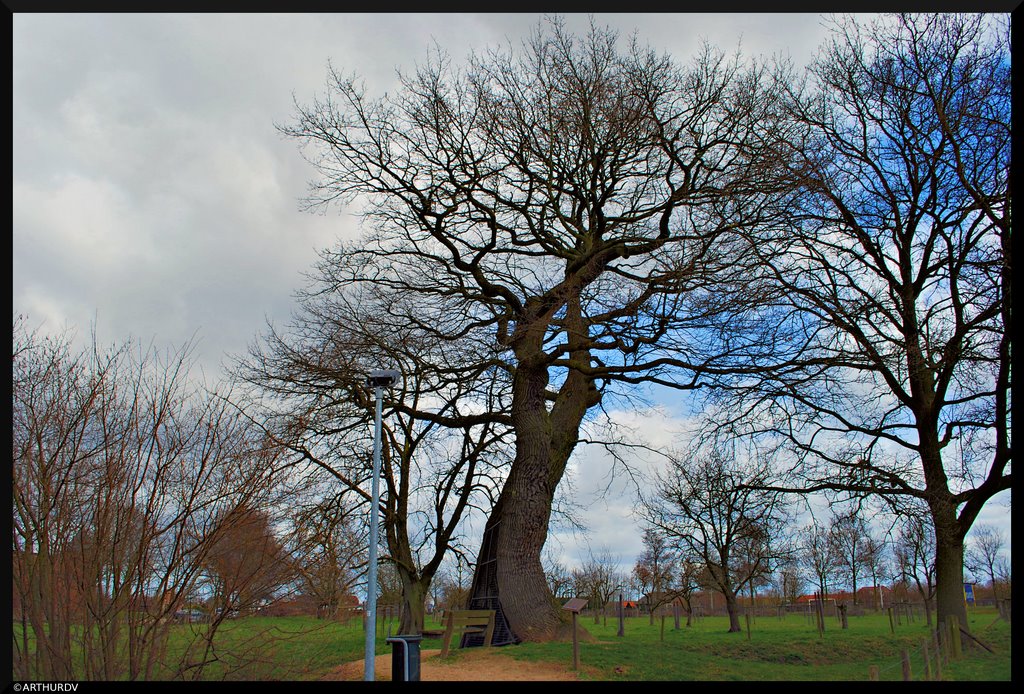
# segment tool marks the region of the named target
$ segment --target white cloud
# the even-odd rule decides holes
[[[562,523],[555,523],[548,543],[551,551],[567,566],[576,567],[593,554],[608,553],[620,561],[620,570],[628,573],[641,549],[642,518],[640,511],[640,495],[650,493],[654,475],[665,463],[664,456],[652,451],[666,452],[685,442],[691,420],[675,415],[662,405],[637,409],[612,409],[596,423],[587,427],[587,436],[593,440],[608,439],[608,424],[629,445],[615,448],[622,460],[617,462],[609,451],[597,444],[580,445],[574,452],[558,492],[560,502],[568,505],[588,532],[580,533]]]
[[[15,182],[13,191],[15,238],[26,245],[30,245],[49,258],[66,261],[65,271],[77,275],[84,283],[89,277],[122,271],[125,267],[158,263],[154,237],[140,231],[140,217],[136,206],[119,186],[108,180],[92,179],[73,174],[59,177],[49,189]],[[24,233],[18,234],[21,229],[32,229],[38,232],[29,237]]]

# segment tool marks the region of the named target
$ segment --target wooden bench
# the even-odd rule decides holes
[[[424,631],[423,636],[442,636],[442,646],[440,657],[447,657],[453,639],[458,639],[457,644],[461,642],[461,637],[465,634],[483,634],[483,647],[490,647],[495,626],[495,610],[449,610],[446,616],[446,625],[443,632],[431,631]]]

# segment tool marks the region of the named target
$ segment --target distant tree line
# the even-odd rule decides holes
[[[810,523],[800,524],[782,500],[770,537],[743,515],[751,515],[749,506],[741,511],[733,496],[715,498],[714,489],[729,489],[740,495],[739,486],[724,477],[687,488],[682,497],[679,485],[661,489],[646,504],[647,523],[642,534],[642,547],[630,572],[621,571],[622,557],[606,549],[582,562],[579,568],[570,570],[550,557],[545,561],[552,593],[563,600],[571,596],[587,597],[596,622],[601,614],[615,616],[620,594],[653,621],[656,614],[674,614],[677,607],[686,617],[687,627],[711,605],[721,607],[729,618],[729,631],[741,631],[740,617],[753,607],[799,609],[812,593],[863,610],[881,610],[895,602],[922,604],[927,622],[931,626],[936,609],[934,534],[923,516],[888,516],[869,509],[840,504],[811,515]],[[987,525],[978,527],[968,541],[966,564],[970,570],[976,599],[996,601],[1010,594],[1011,574],[1002,531]]]

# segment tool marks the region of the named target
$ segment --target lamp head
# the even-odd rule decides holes
[[[399,371],[395,370],[375,370],[370,372],[366,380],[367,385],[371,387],[388,387],[397,382],[401,375]]]

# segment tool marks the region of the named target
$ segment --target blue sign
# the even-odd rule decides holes
[[[966,601],[968,605],[974,605],[975,601],[973,590],[973,583],[964,583],[964,592]]]

